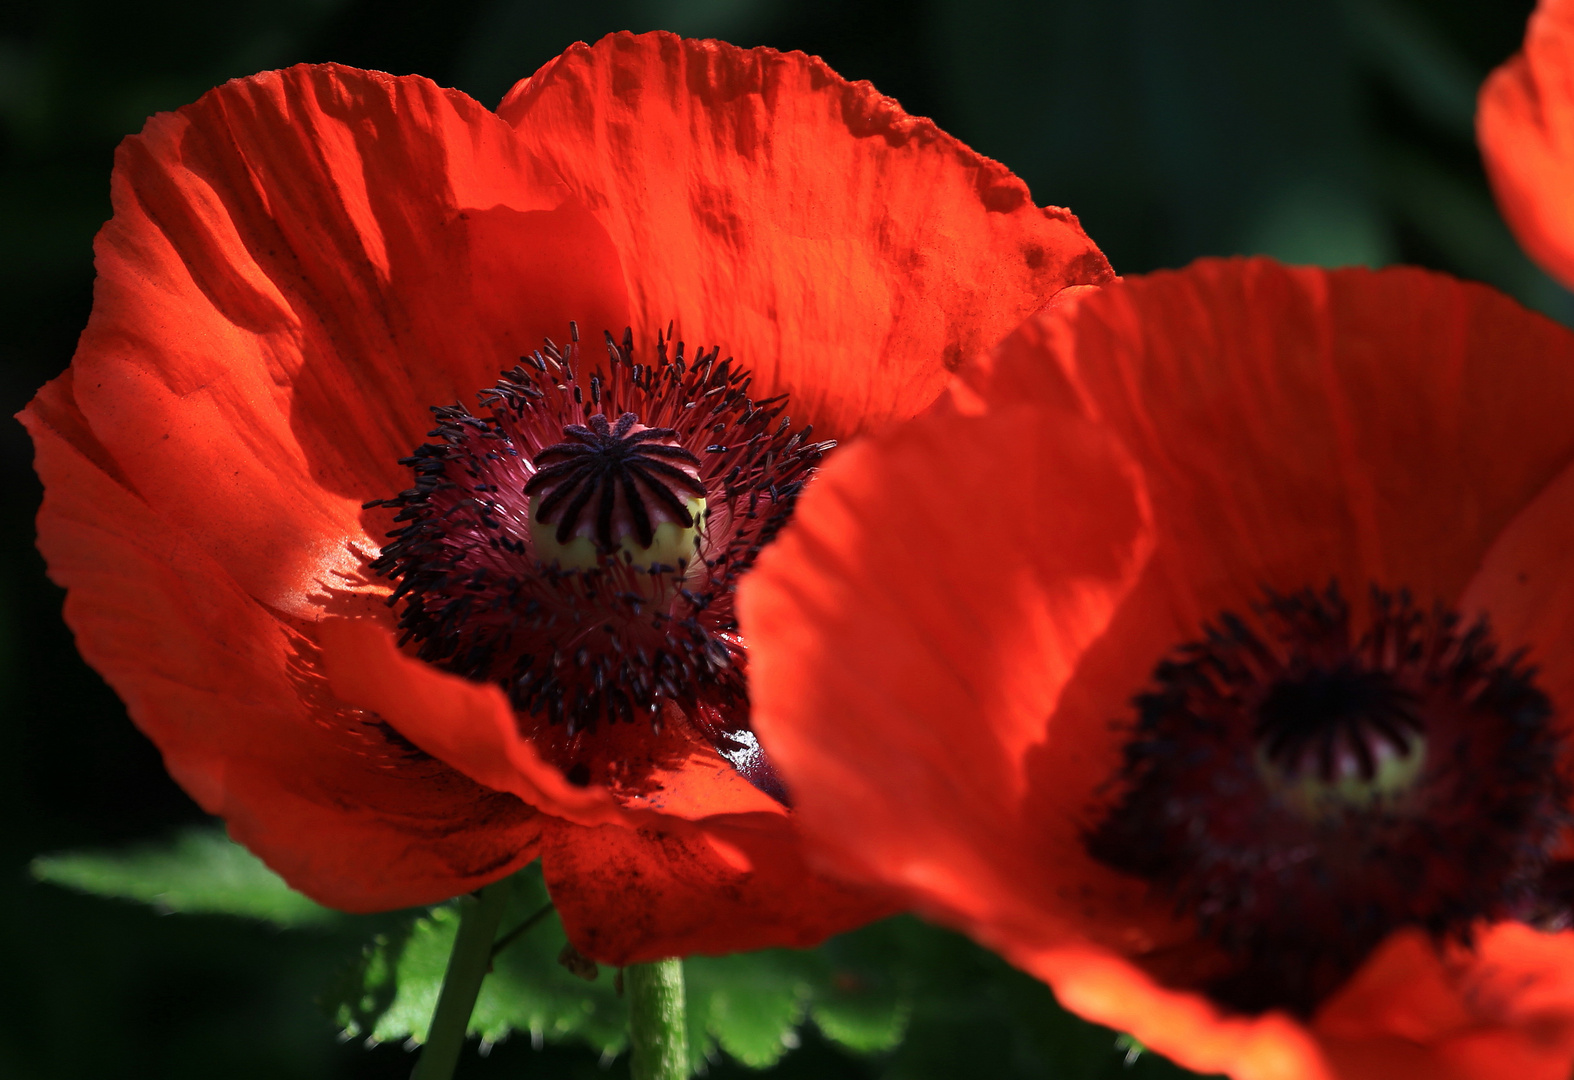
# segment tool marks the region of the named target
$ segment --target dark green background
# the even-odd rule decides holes
[[[571,42],[618,29],[658,29],[819,53],[846,77],[865,79],[1027,178],[1038,201],[1072,207],[1121,273],[1180,265],[1198,255],[1256,252],[1323,264],[1416,262],[1489,282],[1562,319],[1574,313],[1569,296],[1526,263],[1493,210],[1471,137],[1474,92],[1484,74],[1518,47],[1529,0],[1056,0],[910,0],[852,3],[829,0],[237,0],[224,4],[192,0],[16,0],[0,8],[0,411],[9,414],[66,364],[91,305],[91,235],[106,217],[112,148],[150,112],[184,105],[221,80],[300,61],[334,61],[432,77],[493,105],[507,88]],[[0,575],[0,820],[4,820],[0,923],[0,1075],[7,1077],[404,1077],[411,1059],[396,1048],[341,1046],[309,998],[353,940],[284,933],[217,918],[171,917],[30,883],[24,866],[41,851],[159,836],[201,815],[163,774],[156,751],[129,724],[117,699],[76,656],[31,537],[39,492],[21,428],[1,426]],[[1012,1032],[1041,1021],[1007,1014],[1032,995],[1021,987],[1011,1007],[984,1001],[933,1050],[936,1061],[981,1060],[954,1031],[972,1031],[995,1075],[1057,1075],[1032,1053],[1011,1050]],[[462,1076],[600,1075],[593,1056],[567,1051],[534,1052],[515,1039]],[[805,1076],[874,1075],[880,1063],[857,1063],[811,1039],[777,1071]],[[989,962],[958,945],[957,965]]]

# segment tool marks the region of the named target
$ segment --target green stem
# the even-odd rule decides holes
[[[685,1080],[689,1077],[683,965],[679,958],[628,966],[624,973],[624,983],[629,1003],[631,1046],[631,1074],[634,1080]]]
[[[411,1076],[411,1080],[451,1080],[464,1043],[470,1018],[483,980],[490,966],[491,948],[506,906],[511,884],[508,878],[459,899],[460,922],[424,1048]]]

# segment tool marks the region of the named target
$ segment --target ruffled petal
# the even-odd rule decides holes
[[[1036,918],[1031,899],[1053,886],[1055,866],[1042,858],[1019,811],[1025,794],[1024,754],[1044,737],[1045,724],[1083,648],[1100,634],[1148,555],[1147,506],[1128,459],[1106,433],[1078,415],[1004,406],[975,417],[944,408],[838,454],[801,501],[795,520],[740,588],[740,611],[750,641],[754,728],[787,781],[797,815],[832,869],[855,880],[898,882],[971,916],[992,918],[997,904],[1023,899],[1022,920]]]
[[[686,738],[668,726],[665,740],[646,725],[609,725],[584,734],[586,753],[598,759],[591,776],[603,776],[602,762],[616,762],[625,770],[648,758],[637,783],[626,785],[572,785],[560,765],[547,760],[521,729],[520,721],[499,686],[470,682],[399,652],[389,628],[371,620],[327,619],[318,626],[326,674],[336,695],[379,716],[413,744],[491,790],[510,792],[551,816],[584,825],[612,824],[656,826],[654,814],[693,820],[718,814],[760,812],[774,817],[785,812],[781,805],[743,779],[709,746]]]
[[[292,68],[226,84],[176,113],[158,115],[119,148],[112,188],[116,215],[96,240],[98,278],[93,315],[74,359],[78,405],[92,431],[146,503],[189,535],[250,594],[281,611],[312,618],[320,591],[359,575],[364,556],[380,545],[362,527],[361,503],[408,487],[408,472],[397,464],[424,438],[431,405],[467,400],[547,335],[565,336],[568,319],[620,325],[627,318],[621,266],[606,230],[525,150],[507,125],[472,100],[423,80],[331,66]],[[377,512],[371,532],[384,532],[386,515]]]
[[[581,952],[598,961],[618,965],[693,954],[717,955],[769,947],[806,947],[900,909],[898,900],[886,892],[853,888],[813,873],[805,862],[800,838],[790,820],[781,816],[752,814],[710,819],[702,831],[638,830],[617,826],[594,828],[569,827],[550,835],[543,852],[543,872],[570,939]]]
[[[592,46],[576,45],[510,92],[498,110],[537,154],[555,163],[565,183],[605,224],[622,256],[636,328],[650,336],[673,319],[691,345],[717,344],[754,372],[756,394],[791,393],[793,417],[839,438],[914,414],[935,399],[956,365],[983,352],[1064,285],[1109,281],[1109,265],[1067,211],[1035,207],[1022,181],[861,82],[849,84],[816,57],[652,34],[618,33]]]
[[[73,398],[69,372],[45,387],[21,417],[36,442],[35,464],[47,490],[39,518],[39,543],[55,581],[69,590],[65,613],[84,658],[119,692],[136,724],[160,747],[170,772],[206,811],[224,816],[234,837],[251,848],[295,887],[327,905],[350,910],[377,910],[435,902],[505,875],[535,857],[540,816],[510,795],[491,792],[412,748],[377,723],[333,697],[315,674],[316,650],[309,638],[259,605],[179,526],[157,514],[115,477]]]
[[[1574,288],[1574,149],[1574,3],[1569,0],[1542,0],[1530,21],[1522,51],[1492,73],[1480,89],[1476,125],[1483,160],[1500,209],[1520,243],[1536,262],[1568,288]]]

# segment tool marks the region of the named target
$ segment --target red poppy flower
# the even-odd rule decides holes
[[[805,870],[794,822],[748,729],[744,641],[732,621],[733,586],[782,523],[825,445],[911,415],[932,401],[954,365],[983,348],[1065,284],[1109,279],[1108,265],[1067,212],[1035,208],[1022,182],[861,83],[846,83],[814,57],[625,33],[570,50],[507,95],[497,114],[428,81],[321,65],[230,82],[122,144],[113,179],[115,216],[98,237],[96,306],[71,367],[24,411],[46,487],[39,538],[83,654],[120,693],[180,784],[292,884],[330,906],[362,911],[436,901],[503,876],[538,856],[572,939],[604,962],[812,941],[889,909],[888,899],[831,883]]]
[[[830,465],[742,590],[743,626],[793,626],[760,642],[750,661],[757,732],[782,771],[823,865],[852,880],[890,885],[1052,984],[1064,1005],[1200,1070],[1251,1078],[1567,1076],[1574,1061],[1574,932],[1545,932],[1568,920],[1569,703],[1574,701],[1574,335],[1488,289],[1425,272],[1294,269],[1257,261],[1216,261],[1069,293],[1027,323],[920,419],[850,448]]]
[[[1478,100],[1477,131],[1480,150],[1501,211],[1526,252],[1566,287],[1574,288],[1574,143],[1574,3],[1569,0],[1542,0],[1530,20],[1523,50],[1491,74],[1483,85]]]

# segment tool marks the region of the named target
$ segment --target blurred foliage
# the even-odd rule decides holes
[[[321,59],[430,76],[490,103],[573,40],[651,27],[819,53],[848,78],[863,78],[1024,176],[1041,202],[1071,206],[1122,273],[1182,264],[1199,255],[1257,252],[1329,264],[1411,261],[1490,283],[1565,321],[1574,321],[1571,298],[1526,261],[1496,214],[1471,140],[1474,93],[1483,75],[1517,48],[1533,0],[916,0],[588,0],[572,5],[520,0],[165,0],[17,0],[0,8],[0,403],[10,413],[65,366],[91,305],[91,235],[109,214],[108,177],[116,142],[152,111],[179,107],[221,81],[268,67]],[[168,834],[203,820],[103,684],[79,661],[32,543],[31,518],[40,497],[25,436],[10,424],[1,429],[0,702],[9,721],[0,731],[0,812],[5,813],[2,947],[17,997],[0,1021],[0,1074],[9,1078],[388,1077],[407,1075],[411,1060],[396,1044],[339,1043],[311,997],[360,962],[368,942],[440,929],[442,914],[330,919],[287,932],[266,921],[266,902],[244,919],[164,915],[38,885],[24,870],[41,851],[109,846]],[[756,1017],[759,1040],[723,1047],[712,1076],[738,1075],[804,1009],[809,1020],[772,1074],[835,1077],[1154,1075],[1168,1066],[1144,1054],[1128,1070],[1111,1034],[1066,1016],[1043,987],[954,935],[901,919],[831,943],[816,954],[834,967],[873,951],[911,1004],[902,1045],[871,1057],[847,1052],[861,1022],[878,1035],[879,1016],[819,1010],[789,960],[749,976],[777,995]],[[547,1043],[517,1037],[463,1066],[467,1075],[620,1076],[581,1043]],[[45,877],[191,911],[220,901],[187,887],[133,888],[125,863],[35,863]],[[707,990],[718,1032],[743,1008],[724,962],[695,961],[692,980]],[[143,848],[140,874],[159,860]]]
[[[30,869],[37,879],[92,894],[140,901],[168,913],[221,913],[257,919],[284,928],[333,924],[345,916],[319,905],[293,890],[245,848],[229,840],[220,829],[196,828],[184,830],[170,845],[143,844],[117,851],[72,852],[34,858]]]

